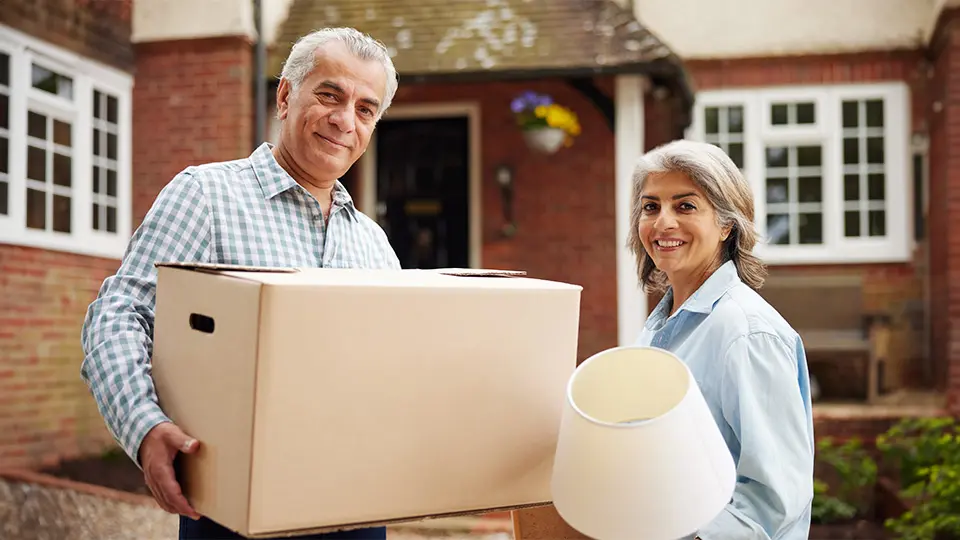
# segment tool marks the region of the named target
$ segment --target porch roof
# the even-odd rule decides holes
[[[681,61],[661,40],[641,24],[630,11],[611,0],[292,0],[286,19],[281,24],[269,54],[267,70],[270,77],[278,77],[291,46],[301,36],[324,26],[351,26],[381,41],[390,51],[401,79],[421,82],[446,80],[461,81],[486,81],[550,76],[575,77],[620,73],[641,73],[649,76],[655,84],[670,88],[688,111],[692,104],[692,91]]]

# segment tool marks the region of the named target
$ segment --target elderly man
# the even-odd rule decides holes
[[[302,266],[352,268],[400,268],[399,261],[380,226],[357,210],[339,179],[365,151],[376,125],[397,91],[397,75],[384,46],[351,28],[319,30],[300,39],[292,49],[284,67],[276,98],[281,128],[277,145],[263,144],[246,159],[189,167],[174,177],[159,195],[134,235],[117,273],[104,281],[97,299],[90,305],[81,335],[85,356],[81,370],[111,433],[144,472],[146,482],[162,509],[180,515],[180,538],[240,538],[236,535],[197,513],[183,496],[172,465],[178,453],[193,453],[200,443],[171,422],[158,405],[150,370],[156,283],[155,261],[195,261],[263,266]],[[327,539],[385,539],[383,527],[312,536]]]

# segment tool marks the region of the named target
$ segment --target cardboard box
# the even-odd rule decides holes
[[[576,366],[581,287],[494,272],[455,270],[258,269],[185,264],[159,264],[153,371],[161,407],[184,431],[202,441],[199,453],[184,460],[182,485],[189,500],[200,513],[248,537],[306,533],[542,505],[550,502],[550,478],[566,385]]]

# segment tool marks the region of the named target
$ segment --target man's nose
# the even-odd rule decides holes
[[[340,107],[333,111],[329,116],[330,122],[336,126],[341,132],[348,133],[352,132],[355,128],[355,123],[354,116],[351,112],[351,109],[346,107]]]

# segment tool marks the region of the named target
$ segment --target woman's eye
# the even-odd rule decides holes
[[[651,212],[656,211],[656,205],[653,203],[648,203],[643,206],[643,210],[647,212]]]
[[[696,209],[696,207],[690,203],[686,202],[680,204],[680,208],[683,210],[687,211],[691,211]]]

